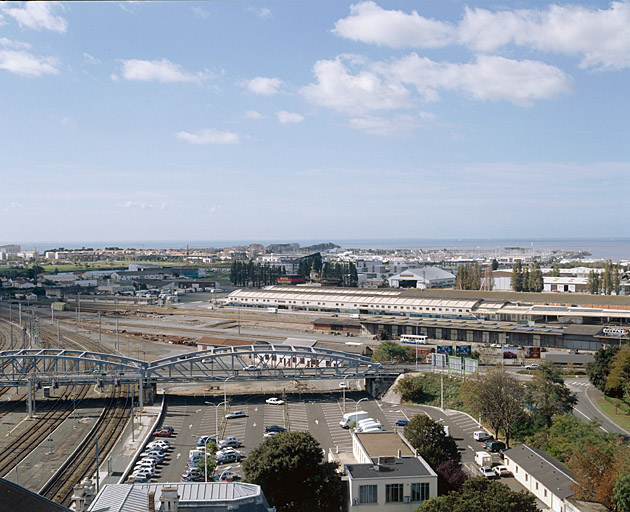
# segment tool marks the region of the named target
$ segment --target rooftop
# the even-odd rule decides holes
[[[421,462],[418,457],[401,457],[403,458],[393,457],[389,458],[384,462],[372,464],[347,464],[345,467],[346,473],[354,479],[383,478],[397,478],[425,476],[433,476],[433,473],[428,471],[426,465]]]
[[[396,456],[400,449],[402,457],[411,456],[415,456],[414,452],[404,441],[399,434],[391,432],[378,432],[376,433],[356,433],[355,435],[363,447],[369,457],[373,459],[380,457],[387,457]]]
[[[525,444],[521,444],[504,452],[505,457],[509,458],[531,475],[532,475],[560,499],[564,499],[574,494],[573,486],[576,482],[574,475],[568,468],[545,452],[531,447]]]

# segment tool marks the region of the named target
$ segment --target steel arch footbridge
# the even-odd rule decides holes
[[[114,354],[62,349],[35,349],[0,351],[0,386],[45,385],[53,386],[83,384],[97,382],[101,384],[142,383],[222,382],[228,378],[232,381],[273,380],[364,378],[378,376],[381,364],[373,362],[367,357],[339,351],[287,345],[253,345],[237,347],[215,348],[197,352],[183,354],[149,362]]]

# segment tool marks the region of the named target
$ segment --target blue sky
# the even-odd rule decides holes
[[[587,2],[559,4],[528,1],[507,3],[444,1],[215,1],[201,2],[8,2],[0,5],[0,243],[27,241],[166,240],[224,240],[628,236],[630,177],[630,2]]]

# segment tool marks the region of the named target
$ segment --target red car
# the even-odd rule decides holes
[[[154,432],[153,431],[153,436],[158,437],[170,437],[172,434],[173,433],[169,430],[161,429]]]

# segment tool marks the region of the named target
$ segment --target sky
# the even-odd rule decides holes
[[[504,3],[449,0],[395,1],[288,0],[266,1],[215,0],[188,2],[1,2],[0,17],[0,242],[127,240],[299,240],[518,237],[630,237],[630,29],[630,1],[550,3],[529,0]]]

